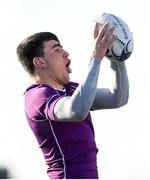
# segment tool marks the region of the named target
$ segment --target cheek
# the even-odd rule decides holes
[[[48,65],[49,70],[51,70],[54,72],[55,71],[58,72],[56,73],[61,72],[61,70],[63,70],[64,65],[58,60],[59,61],[55,60],[48,63]]]

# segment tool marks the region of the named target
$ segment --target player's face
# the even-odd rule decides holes
[[[43,47],[44,55],[44,60],[46,63],[46,70],[48,74],[49,78],[51,78],[56,83],[60,85],[64,85],[64,84],[68,83],[69,79],[69,73],[71,73],[71,70],[69,66],[71,62],[70,58],[69,60],[69,56],[68,52],[66,52],[60,44],[60,43],[54,40],[52,40],[44,42],[44,49]]]

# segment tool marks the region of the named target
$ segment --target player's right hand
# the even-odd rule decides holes
[[[106,22],[99,31],[98,23],[96,23],[94,30],[94,48],[93,52],[92,57],[96,57],[94,58],[102,60],[106,53],[108,48],[117,38],[117,36],[115,36],[114,37],[113,32],[115,28],[113,27],[109,28],[109,22]]]

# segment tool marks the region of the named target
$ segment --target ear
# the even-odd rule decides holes
[[[45,69],[46,67],[46,63],[43,59],[39,57],[35,57],[33,60],[33,63],[35,67],[41,69]]]

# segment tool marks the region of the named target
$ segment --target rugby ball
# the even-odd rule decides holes
[[[115,28],[113,35],[117,35],[117,39],[114,42],[108,49],[106,53],[106,57],[111,60],[125,61],[125,60],[129,58],[132,53],[134,44],[133,40],[133,36],[132,33],[129,28],[127,24],[120,18],[112,14],[105,13],[96,20],[96,21],[99,25],[99,30],[104,24],[104,23],[108,21],[109,23],[109,27],[110,27],[114,26]]]

